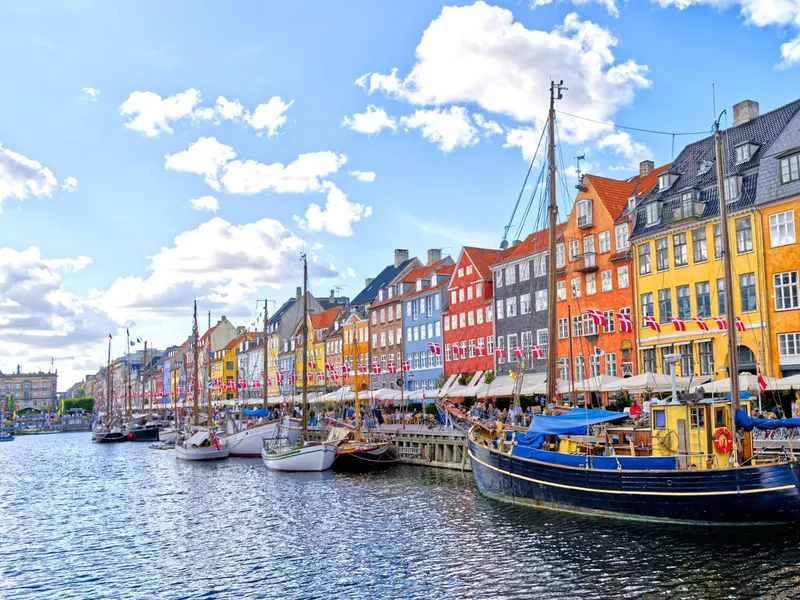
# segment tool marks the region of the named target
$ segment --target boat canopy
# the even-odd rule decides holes
[[[779,419],[757,418],[749,416],[741,407],[736,414],[736,426],[750,432],[754,429],[765,430],[772,430],[783,427],[788,428],[796,428],[800,427],[800,418],[783,418]]]
[[[586,435],[588,427],[594,425],[606,422],[610,422],[627,418],[628,414],[600,409],[590,409],[576,408],[565,414],[553,416],[534,416],[527,432],[548,435]]]
[[[267,415],[266,410],[262,407],[255,409],[243,409],[242,412],[245,416],[254,417],[266,417]]]

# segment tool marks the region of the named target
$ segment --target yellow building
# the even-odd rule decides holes
[[[307,330],[308,364],[304,365],[303,358],[302,323],[298,328],[295,360],[297,375],[297,389],[302,387],[303,377],[308,377],[308,387],[317,390],[322,390],[326,386],[328,371],[326,367],[325,336],[342,308],[337,306],[318,313],[308,315]]]
[[[238,396],[237,391],[238,373],[236,352],[239,345],[239,338],[235,338],[229,342],[220,350],[215,351],[211,363],[211,380],[214,384],[212,387],[212,392],[215,397],[223,399],[232,399]]]

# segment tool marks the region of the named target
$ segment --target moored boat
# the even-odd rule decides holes
[[[262,424],[244,428],[237,432],[224,436],[231,456],[255,458],[262,456],[263,442],[276,436],[280,424],[281,425],[282,435],[293,446],[298,440],[300,432],[296,420],[287,417],[282,420],[274,420]]]
[[[364,441],[348,440],[336,445],[336,456],[335,469],[343,471],[365,471],[390,466],[397,462],[392,444],[385,441]]]
[[[290,472],[312,472],[329,470],[337,456],[335,445],[324,443],[307,442],[299,445],[284,439],[274,444],[265,444],[261,456],[267,468],[271,470]]]
[[[14,435],[9,432],[5,431],[0,431],[0,442],[9,442],[15,440]]]
[[[175,443],[176,458],[188,461],[207,461],[225,459],[229,457],[229,450],[224,440],[219,438],[211,430],[201,429],[193,434],[185,440]]]
[[[96,427],[92,432],[92,441],[98,443],[119,443],[128,441],[128,438],[125,432],[123,432],[121,428],[114,426],[109,428],[105,427]]]

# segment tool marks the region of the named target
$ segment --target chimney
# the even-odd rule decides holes
[[[438,261],[441,260],[441,249],[433,248],[428,250],[427,257],[427,265],[429,266]]]
[[[408,260],[409,256],[409,251],[406,249],[395,249],[394,264],[395,268],[399,267],[402,263]]]
[[[745,100],[738,103],[733,106],[733,125],[734,127],[748,122],[759,116],[759,105],[757,102],[750,100]]]
[[[374,280],[374,278],[366,278],[365,281],[365,287],[368,287]]]
[[[521,244],[521,240],[517,239],[516,239],[512,241],[512,247],[516,246],[517,245]]]
[[[335,300],[335,291],[336,290],[332,289],[331,288],[330,292],[329,300],[332,304]]]
[[[645,160],[640,162],[639,167],[639,177],[643,177],[647,175],[654,170],[654,162],[651,160]]]
[[[300,299],[302,295],[302,288],[298,286],[297,288],[296,286],[296,299]]]

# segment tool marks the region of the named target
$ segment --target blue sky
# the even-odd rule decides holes
[[[657,2],[478,2],[293,2],[25,2],[0,5],[0,49],[6,57],[0,115],[0,369],[47,367],[54,356],[62,389],[103,363],[107,333],[131,333],[164,347],[190,332],[191,301],[246,326],[253,320],[256,296],[282,301],[299,283],[299,254],[304,247],[312,260],[312,288],[321,295],[337,284],[351,297],[391,259],[394,247],[421,256],[432,246],[456,255],[462,245],[497,245],[521,186],[534,144],[544,123],[549,76],[563,79],[568,88],[560,110],[618,124],[667,131],[709,131],[713,118],[711,85],[715,83],[718,112],[747,97],[760,102],[762,112],[800,97],[800,3],[794,0],[778,8],[756,1],[664,0]],[[670,161],[673,138],[605,127],[561,116],[559,126],[567,182],[575,183],[572,156],[585,151],[589,171],[620,178],[632,175],[639,160]],[[189,201],[197,200],[216,211],[196,210]],[[692,138],[675,140],[675,153]]]

